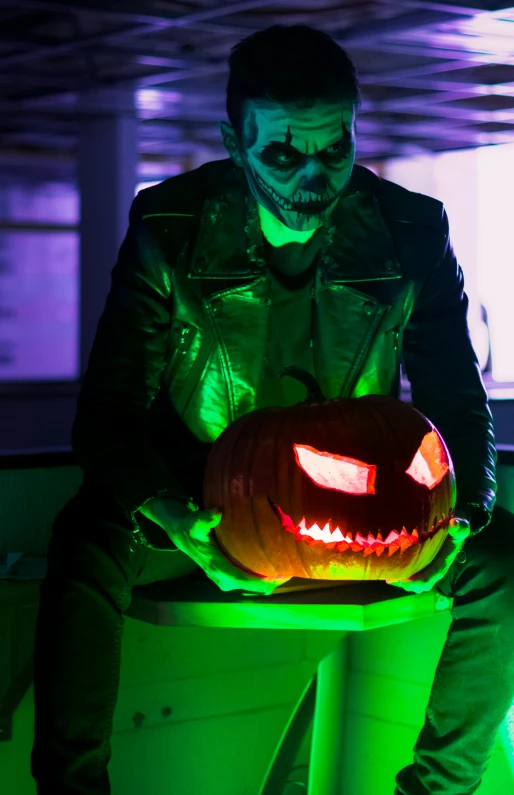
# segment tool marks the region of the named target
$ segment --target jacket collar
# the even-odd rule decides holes
[[[323,236],[319,260],[322,282],[356,282],[397,278],[401,277],[401,267],[395,255],[393,240],[382,215],[377,195],[381,181],[371,172],[362,166],[354,166],[349,184],[337,205]],[[202,208],[198,234],[189,271],[189,278],[212,279],[245,279],[264,275],[266,267],[263,237],[260,225],[257,204],[249,188],[243,170],[229,165],[228,182],[219,191],[205,200]]]

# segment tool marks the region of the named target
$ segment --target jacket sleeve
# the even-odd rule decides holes
[[[427,276],[404,332],[403,360],[407,376],[411,384],[413,405],[431,420],[445,439],[454,463],[457,487],[457,506],[470,506],[485,518],[480,527],[472,528],[472,535],[488,524],[496,499],[496,469],[497,457],[492,416],[478,361],[470,339],[467,321],[468,298],[464,290],[463,272],[457,261],[450,241],[448,217],[443,207],[441,224],[442,232],[442,248],[440,256]]]
[[[171,287],[168,270],[142,219],[140,197],[136,197],[131,206],[128,231],[120,249],[117,262],[111,273],[111,287],[96,332],[86,371],[83,377],[72,432],[72,447],[81,468],[113,495],[137,532],[141,530],[135,515],[144,503],[156,496],[168,496],[187,502],[191,499],[171,476],[163,460],[150,443],[148,432],[148,410],[158,391],[165,362],[170,324]]]

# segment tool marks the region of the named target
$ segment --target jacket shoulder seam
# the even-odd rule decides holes
[[[380,179],[380,191],[388,208],[390,220],[395,222],[417,224],[435,227],[440,227],[443,214],[444,204],[440,200],[422,193],[411,191],[388,180]]]

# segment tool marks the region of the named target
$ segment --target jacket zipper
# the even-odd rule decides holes
[[[389,307],[385,306],[378,310],[373,321],[370,325],[368,333],[359,353],[355,358],[353,365],[348,372],[340,394],[341,398],[347,398],[352,392],[365,364],[367,355],[375,339],[380,324],[385,313]]]
[[[401,399],[401,370],[400,365],[399,342],[399,338],[401,326],[397,326],[392,330],[393,336],[393,346],[395,361],[395,365],[394,378],[392,390],[392,395]]]
[[[214,340],[211,338],[210,342],[206,341],[201,347],[195,359],[187,376],[183,387],[175,402],[176,408],[182,416],[185,415],[194,394],[203,374],[205,366],[210,357],[214,347]]]
[[[173,382],[182,362],[184,356],[189,349],[194,337],[192,328],[182,321],[174,320],[172,324],[170,335],[171,343],[167,343],[171,349],[171,354],[167,362],[163,375],[162,381],[169,384]]]

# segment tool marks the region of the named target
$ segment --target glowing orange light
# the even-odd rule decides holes
[[[301,468],[315,483],[323,488],[336,490],[355,495],[375,493],[376,465],[372,465],[350,458],[327,452],[319,451],[312,447],[305,445],[294,445],[293,446],[297,462]]]
[[[426,486],[430,489],[432,489],[439,484],[448,472],[449,466],[445,450],[443,445],[436,431],[435,430],[425,435],[419,448],[415,455],[411,464],[406,473],[417,482]]]

